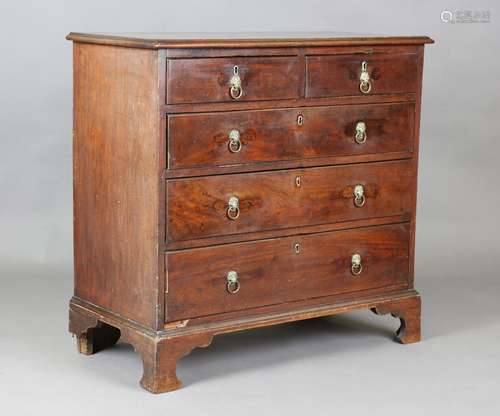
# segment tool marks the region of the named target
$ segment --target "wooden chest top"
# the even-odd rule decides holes
[[[347,32],[320,32],[218,32],[140,33],[81,33],[73,32],[68,35],[67,39],[77,42],[91,43],[153,49],[176,48],[255,48],[288,47],[323,46],[382,45],[400,45],[433,43],[432,39],[426,36],[381,36]]]

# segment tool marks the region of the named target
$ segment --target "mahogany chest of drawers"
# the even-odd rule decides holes
[[[179,388],[175,363],[194,348],[209,345],[213,335],[367,308],[379,314],[391,313],[402,321],[397,337],[403,344],[420,340],[420,298],[414,287],[415,218],[419,127],[424,44],[433,42],[427,37],[361,37],[330,34],[263,38],[258,35],[221,36],[155,35],[121,36],[73,33],[68,36],[74,43],[74,214],[75,292],[70,304],[69,330],[77,336],[79,352],[89,354],[112,345],[120,338],[136,347],[144,363],[143,387],[155,393]]]

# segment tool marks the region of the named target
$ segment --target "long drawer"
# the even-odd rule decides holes
[[[198,167],[235,165],[264,162],[334,156],[412,151],[414,131],[414,104],[375,104],[371,105],[358,105],[251,111],[237,111],[218,113],[168,115],[168,141],[169,169]]]
[[[408,160],[398,161],[256,173],[170,180],[167,183],[167,242],[243,233],[372,218],[408,214],[412,208],[413,164]]]
[[[219,246],[166,253],[166,262],[168,269],[168,301],[167,318],[171,321],[329,295],[407,284],[409,271],[409,227],[407,223],[317,234]]]

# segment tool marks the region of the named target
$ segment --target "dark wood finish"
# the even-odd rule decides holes
[[[159,134],[157,52],[82,44],[74,44],[74,139],[73,146],[74,168],[74,239],[75,261],[75,295],[93,303],[110,309],[129,319],[155,327],[157,323],[157,287],[159,256],[158,238],[159,226],[160,171],[159,161],[160,141]]]
[[[114,35],[70,34],[68,38],[74,40],[74,171],[75,293],[70,303],[69,331],[76,335],[78,350],[87,356],[121,341],[132,344],[141,356],[145,370],[140,385],[155,393],[177,389],[181,384],[176,375],[176,362],[196,347],[209,345],[214,335],[368,308],[379,314],[390,313],[402,321],[397,337],[403,344],[420,340],[420,297],[413,288],[418,151],[423,45],[433,41],[424,37],[389,37],[337,36],[315,33],[301,36],[268,35]],[[234,64],[239,66],[244,92],[240,100],[229,99],[229,80]],[[243,150],[237,154],[228,154],[225,137],[231,128],[242,129]],[[359,94],[360,62],[367,61],[374,89],[368,94]],[[367,123],[368,140],[363,146],[353,143],[353,127],[358,120]],[[240,218],[232,222],[225,215],[229,196],[240,197]],[[232,296],[227,291],[227,273],[232,269],[239,273],[240,291]],[[352,191],[356,183],[365,186],[366,206],[354,208]],[[349,270],[352,254],[361,253],[363,272],[355,278]],[[304,125],[297,127],[296,116],[304,115]]]
[[[274,325],[282,323],[333,315],[358,310],[369,309],[378,313],[392,313],[401,320],[404,331],[400,328],[395,336],[403,343],[418,342],[420,335],[420,296],[412,290],[375,296],[358,296],[356,300],[305,307],[298,307],[288,312],[276,312],[224,321],[217,320],[197,326],[188,326],[185,322],[171,327],[167,330],[154,332],[117,317],[109,312],[88,304],[77,299],[72,299],[70,306],[70,332],[79,335],[103,322],[120,330],[122,341],[133,345],[142,357],[144,373],[140,381],[141,386],[154,393],[168,392],[179,388],[181,384],[176,375],[176,362],[195,348],[208,346],[215,335]]]
[[[416,93],[398,93],[396,94],[370,95],[356,96],[331,97],[307,98],[302,97],[297,99],[250,101],[241,101],[213,103],[170,104],[165,105],[164,109],[166,113],[170,114],[223,111],[261,110],[287,108],[324,106],[333,105],[367,104],[384,103],[415,102],[416,98]]]
[[[241,234],[236,234],[201,238],[188,240],[168,242],[166,245],[166,249],[171,251],[180,250],[191,248],[208,247],[213,245],[228,244],[238,242],[242,242],[291,236],[295,236],[341,230],[380,225],[401,223],[410,221],[412,217],[412,213],[406,213],[401,215],[388,216],[376,218],[360,219],[339,222],[305,226],[296,226],[287,228],[271,230],[262,230]]]
[[[293,56],[279,56],[281,57],[219,58],[183,59],[167,59],[167,104],[226,102],[235,101],[229,94],[230,84],[234,66],[238,66],[238,73],[241,79],[243,93],[237,102],[257,100],[290,99],[299,97],[301,85],[300,80],[300,68],[298,58]]]
[[[311,55],[334,55],[338,54],[343,55],[347,54],[352,55],[370,55],[376,53],[400,53],[415,52],[421,45],[417,44],[385,45],[365,45],[351,46],[347,48],[344,46],[327,46],[317,47],[313,45],[305,45],[299,47],[289,44],[285,47],[273,47],[233,48],[229,47],[207,48],[171,48],[165,50],[168,58],[187,58],[232,57],[271,56],[297,55],[305,66],[305,57]]]
[[[182,383],[177,377],[176,372],[177,361],[197,347],[205,347],[211,344],[213,335],[209,333],[198,333],[175,338],[154,339],[149,338],[144,342],[139,343],[139,352],[142,358],[144,371],[140,383],[142,387],[154,393],[160,393],[175,390],[181,387]]]
[[[317,157],[306,159],[295,159],[291,160],[262,162],[243,164],[238,164],[219,166],[214,166],[183,168],[166,170],[163,174],[164,179],[170,179],[217,175],[236,173],[259,172],[303,168],[364,163],[382,161],[391,161],[414,158],[412,152],[406,151],[401,152],[395,152],[345,155],[337,156]]]
[[[204,326],[217,325],[227,321],[244,320],[276,314],[293,314],[298,310],[315,308],[330,308],[334,305],[338,305],[352,303],[367,298],[388,298],[408,293],[411,289],[408,288],[408,282],[391,286],[387,286],[371,289],[324,296],[271,305],[262,306],[241,310],[232,311],[218,314],[173,321],[168,322],[164,324],[164,329],[168,332],[182,328],[187,330]]]
[[[167,135],[167,126],[163,103],[166,101],[166,77],[163,75],[166,74],[166,50],[159,50],[157,54],[158,73],[158,87],[159,105],[156,110],[159,121],[158,144],[159,148],[157,154],[160,173],[157,176],[159,193],[158,202],[158,232],[157,236],[158,242],[158,252],[163,254],[166,249],[166,198],[165,171],[163,168],[167,165],[167,152],[165,138]],[[162,279],[165,273],[166,268],[164,263],[165,255],[158,255],[158,278],[156,282],[156,320],[155,329],[160,329],[164,323],[165,279]]]
[[[281,47],[297,47],[314,46],[319,47],[365,45],[407,45],[433,43],[434,41],[426,36],[368,36],[360,34],[343,32],[253,32],[243,33],[239,32],[231,33],[153,33],[149,34],[125,33],[76,33],[72,32],[66,38],[76,42],[123,46],[128,47],[157,49],[170,48],[258,48]]]
[[[377,315],[391,314],[392,316],[400,319],[400,326],[397,331],[395,338],[400,342],[404,344],[419,342],[421,338],[421,301],[420,297],[411,297],[388,303],[379,305],[371,309]]]
[[[413,171],[408,161],[366,164],[361,168],[355,165],[306,169],[265,173],[216,176],[203,178],[171,180],[167,185],[167,241],[174,241],[268,230],[299,226],[315,225],[327,223],[405,214],[410,212],[412,196],[409,190],[412,182]],[[230,220],[227,215],[228,201],[233,195],[240,199],[240,217],[236,220]],[[366,201],[365,206],[359,207],[354,206],[353,189],[358,183],[365,187]],[[296,180],[299,176],[301,186],[296,186]]]
[[[251,163],[313,158],[333,156],[399,152],[411,152],[413,147],[414,121],[414,104],[381,104],[377,105],[318,107],[254,111],[173,115],[168,117],[168,140],[169,168],[173,169],[212,166],[231,166]],[[229,133],[232,129],[240,132],[241,151],[233,153],[229,146]],[[365,122],[368,138],[365,143],[359,144],[355,141],[356,125],[360,121]],[[299,116],[303,116],[303,125],[298,125],[297,120]]]
[[[364,60],[368,63],[367,68],[372,85],[370,94],[402,93],[415,92],[418,86],[418,55],[414,53],[389,53],[385,54],[374,54],[370,56],[356,55],[308,56],[306,60],[307,73],[306,84],[306,97],[324,97],[354,95],[365,95],[359,89],[361,65]]]
[[[77,347],[79,352],[88,355],[97,352],[99,348],[98,340],[94,338],[88,338],[87,334],[94,333],[96,329],[106,328],[114,334],[119,334],[122,341],[132,345],[142,358],[144,371],[140,383],[142,387],[154,393],[169,391],[179,388],[181,384],[176,375],[176,365],[177,361],[196,347],[208,346],[212,340],[213,334],[209,333],[200,333],[173,338],[156,334],[150,330],[136,325],[112,315],[101,309],[96,314],[95,307],[88,304],[86,308],[83,303],[74,298],[70,303],[69,324],[69,330],[77,336]],[[86,349],[82,350],[81,343],[82,338],[86,340]]]
[[[420,129],[420,120],[422,100],[421,101],[424,55],[424,47],[422,46],[418,48],[418,77],[420,81],[418,85],[415,118],[414,156],[412,159],[414,174],[412,189],[413,189],[413,204],[411,224],[410,253],[410,281],[411,287],[413,287],[414,277],[415,255],[416,216],[417,204],[418,171],[419,155]]]
[[[168,298],[167,321],[178,320],[311,298],[407,283],[409,267],[408,260],[409,227],[405,224],[401,224],[284,238],[167,253],[168,275]],[[231,269],[239,274],[240,290],[233,295],[226,290],[226,275]],[[351,274],[351,256],[355,253],[361,254],[363,268],[359,276]],[[200,269],[200,264],[206,265]]]

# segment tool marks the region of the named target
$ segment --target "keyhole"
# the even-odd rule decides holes
[[[295,183],[296,187],[301,187],[301,177],[299,176],[298,175],[295,179]]]
[[[298,243],[297,242],[294,246],[294,250],[296,254],[299,254],[300,252],[300,244]]]

